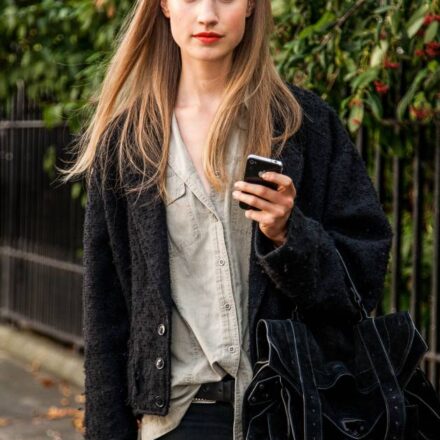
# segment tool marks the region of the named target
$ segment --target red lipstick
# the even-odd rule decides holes
[[[193,36],[203,43],[209,44],[217,41],[224,36],[221,35],[213,32],[200,32],[202,33],[194,34]]]

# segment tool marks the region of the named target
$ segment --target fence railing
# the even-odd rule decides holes
[[[1,316],[31,327],[78,346],[82,346],[82,300],[81,296],[82,274],[82,234],[83,210],[78,200],[72,199],[69,185],[55,185],[43,169],[43,162],[50,149],[59,157],[63,156],[63,149],[72,140],[67,127],[58,127],[50,130],[45,128],[38,108],[24,97],[22,88],[14,99],[10,119],[0,121],[0,306]]]
[[[376,311],[376,315],[401,310],[409,310],[417,327],[429,345],[429,350],[422,365],[436,389],[440,390],[439,376],[440,368],[440,333],[438,325],[440,315],[439,288],[440,263],[439,258],[440,242],[439,238],[440,222],[440,120],[429,125],[415,124],[399,124],[395,121],[387,121],[391,135],[397,136],[402,148],[403,153],[388,153],[374,144],[372,140],[366,139],[365,130],[360,130],[357,143],[360,152],[366,163],[382,203],[391,220],[394,236],[391,253],[391,263],[390,272],[387,277],[385,298]]]
[[[0,309],[2,315],[82,347],[82,311],[81,296],[82,274],[82,237],[83,211],[78,200],[72,200],[69,185],[54,187],[43,169],[43,159],[50,148],[56,148],[56,154],[62,156],[64,147],[69,144],[71,138],[66,127],[45,129],[38,108],[25,100],[22,89],[15,99],[11,118],[0,120]],[[385,151],[366,136],[366,130],[360,130],[357,140],[357,147],[366,164],[380,198],[393,226],[394,236],[391,255],[391,265],[387,279],[384,299],[374,314],[378,315],[398,310],[409,310],[419,330],[431,348],[422,365],[436,389],[440,390],[439,378],[440,364],[439,304],[440,158],[440,129],[438,123],[431,126],[418,125],[402,127],[396,124],[390,127],[400,139],[403,145],[410,143],[412,148],[400,157]]]

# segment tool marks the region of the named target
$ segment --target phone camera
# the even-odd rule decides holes
[[[249,161],[251,165],[254,165],[255,164],[255,160],[252,159]]]

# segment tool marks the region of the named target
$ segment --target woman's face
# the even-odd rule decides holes
[[[251,15],[255,0],[161,0],[161,7],[165,16],[170,19],[170,25],[173,38],[181,50],[182,58],[190,57],[202,61],[211,61],[220,59],[232,54],[233,50],[240,42],[244,34],[246,17]],[[204,32],[211,32],[221,35],[219,39],[202,39],[194,36]]]

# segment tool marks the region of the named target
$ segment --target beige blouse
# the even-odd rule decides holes
[[[142,421],[141,440],[154,440],[177,427],[203,382],[219,381],[228,373],[235,378],[234,430],[234,440],[243,440],[241,423],[243,394],[252,377],[249,349],[248,306],[248,280],[251,237],[251,220],[246,218],[243,211],[232,197],[232,186],[236,179],[230,179],[228,189],[225,194],[216,193],[213,189],[207,194],[180,134],[176,117],[173,112],[172,128],[167,176],[167,189],[171,195],[166,204],[171,284],[173,302],[171,336],[171,399],[169,412],[166,416],[144,415]],[[243,129],[237,126],[231,137],[228,149],[227,169],[230,177],[242,153]]]

